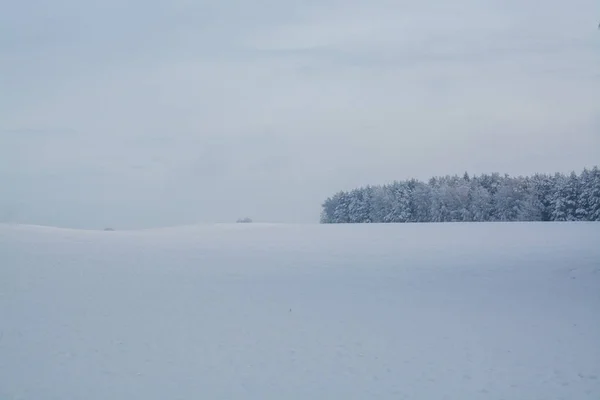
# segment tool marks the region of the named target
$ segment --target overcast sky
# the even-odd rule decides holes
[[[139,228],[207,222],[231,222],[243,216],[271,222],[318,222],[321,201],[338,190],[410,178],[426,179],[432,175],[494,172],[517,174],[580,170],[600,163],[600,3],[596,0],[550,1],[516,0],[364,0],[216,0],[102,0],[0,0],[0,221],[88,228]]]

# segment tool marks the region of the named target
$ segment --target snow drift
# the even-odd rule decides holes
[[[0,399],[50,399],[332,399],[599,399],[600,390],[600,223],[509,223],[449,224],[365,225],[273,225],[251,224],[199,226],[139,231],[87,231],[0,224]]]

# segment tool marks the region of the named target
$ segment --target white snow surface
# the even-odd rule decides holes
[[[503,399],[507,400],[600,399],[600,223],[449,223],[443,224],[353,225],[208,225],[137,231],[85,231],[18,225],[0,225],[0,399],[172,400],[181,399]]]

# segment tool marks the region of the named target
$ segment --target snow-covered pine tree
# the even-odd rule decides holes
[[[450,196],[451,218],[452,221],[472,221],[472,216],[469,205],[470,200],[469,196],[470,188],[470,179],[466,173],[464,179],[456,179],[459,177],[454,177],[451,181],[451,185],[448,193]]]
[[[500,221],[516,221],[520,208],[520,199],[519,194],[516,188],[515,180],[508,177],[504,177],[501,182],[494,196],[495,214],[496,219]]]
[[[413,188],[411,192],[411,196],[410,200],[412,212],[412,221],[417,222],[430,222],[431,218],[430,211],[431,207],[432,191],[430,186],[418,181],[412,182]]]
[[[333,220],[337,223],[350,223],[349,213],[349,209],[350,199],[349,193],[345,192],[339,192],[339,198],[336,204],[333,214]]]
[[[544,174],[535,174],[531,179],[531,194],[536,197],[535,202],[540,205],[540,221],[552,221],[552,199],[555,183],[552,176]]]
[[[474,179],[470,188],[470,195],[469,193],[470,200],[469,207],[472,218],[472,220],[480,222],[489,221],[492,219],[492,210],[493,212],[492,198],[488,190],[479,184],[479,182]]]
[[[367,223],[371,222],[370,217],[370,198],[367,193],[366,189],[353,189],[348,195],[349,200],[348,209],[348,222],[353,223]]]
[[[531,178],[527,177],[521,179],[518,184],[520,194],[521,192],[520,209],[516,219],[519,221],[540,221],[542,217],[543,206],[536,191],[536,187]]]
[[[554,177],[554,189],[552,193],[551,199],[551,221],[567,221],[568,215],[568,206],[566,202],[567,194],[567,179],[563,174],[557,173]]]
[[[448,184],[446,178],[434,178],[430,180],[429,184],[431,188],[431,206],[429,214],[430,214],[432,222],[445,222],[450,221],[450,218],[448,206]]]
[[[320,222],[324,224],[337,223],[334,217],[335,211],[339,203],[342,196],[342,192],[339,192],[331,197],[329,197],[323,202],[321,215]]]
[[[578,207],[580,192],[580,182],[579,178],[575,172],[571,172],[569,176],[566,181],[566,185],[565,189],[566,191],[566,195],[565,202],[567,210],[567,221],[578,221],[577,212]]]
[[[410,200],[410,196],[406,182],[395,181],[387,188],[390,192],[391,206],[388,213],[384,217],[384,222],[407,222],[411,219]]]
[[[600,170],[596,165],[590,172],[589,183],[586,187],[588,218],[589,221],[600,221]]]
[[[576,216],[577,220],[582,221],[588,221],[589,203],[587,193],[589,193],[587,188],[590,184],[590,174],[588,169],[584,167],[584,169],[579,176],[579,187],[580,189],[578,195],[577,203]]]
[[[383,211],[385,207],[385,201],[383,188],[380,186],[371,186],[370,198],[371,196],[370,202],[371,206],[370,213],[370,218],[372,222],[377,223],[382,222],[383,216]]]

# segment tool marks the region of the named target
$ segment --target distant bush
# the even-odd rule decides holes
[[[114,231],[114,229],[109,227],[107,228],[105,228],[104,231]]]
[[[238,218],[237,223],[251,223],[253,222],[251,218],[246,217],[244,218],[239,219]]]

